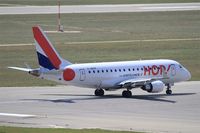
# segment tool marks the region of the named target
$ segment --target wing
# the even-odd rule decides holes
[[[132,88],[141,87],[147,84],[157,80],[165,80],[171,78],[169,77],[168,76],[166,71],[163,71],[162,75],[161,77],[147,78],[130,79],[129,79],[121,82],[117,85],[123,88]]]
[[[130,79],[120,82],[121,83],[117,84],[123,88],[133,88],[140,87],[144,85],[152,82],[157,80],[161,80],[168,79],[168,77],[159,77],[155,78],[148,78],[134,79]]]

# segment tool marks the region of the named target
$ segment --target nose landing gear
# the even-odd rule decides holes
[[[172,93],[172,90],[166,90],[166,94],[169,95],[173,94]]]
[[[166,93],[167,95],[171,95],[172,94],[171,85],[169,84],[167,84],[167,88]]]

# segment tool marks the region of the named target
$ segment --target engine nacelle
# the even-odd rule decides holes
[[[154,81],[150,83],[145,85],[142,87],[141,88],[146,91],[150,93],[157,93],[162,92],[165,86],[163,82],[159,80],[158,81]]]

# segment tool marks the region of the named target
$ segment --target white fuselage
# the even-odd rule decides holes
[[[164,59],[154,60],[127,61],[115,62],[92,63],[78,64],[73,64],[67,60],[63,59],[57,52],[53,46],[40,26],[32,27],[35,43],[37,56],[38,58],[38,63],[40,67],[36,69],[16,67],[7,67],[9,68],[22,71],[27,72],[32,75],[44,79],[55,81],[64,84],[78,86],[83,87],[87,87],[97,89],[93,92],[97,96],[104,96],[104,90],[107,90],[127,89],[122,92],[122,96],[127,98],[132,96],[132,92],[130,90],[133,88],[139,88],[150,93],[157,93],[162,92],[165,86],[167,86],[166,94],[172,94],[171,86],[176,82],[185,81],[191,78],[190,72],[179,63],[173,60]]]
[[[64,72],[60,72],[59,74],[52,74],[45,75],[47,74],[41,74],[41,77],[46,79],[55,81],[59,82],[63,84],[67,84],[77,86],[95,88],[112,89],[116,89],[118,88],[117,84],[121,82],[126,80],[133,79],[137,80],[140,79],[156,78],[163,77],[164,73],[169,78],[165,79],[161,79],[161,81],[165,84],[172,84],[176,82],[185,81],[191,78],[189,71],[177,62],[172,60],[141,60],[139,61],[132,61],[114,62],[96,63],[74,64],[68,66],[67,65],[65,69],[69,69],[73,71],[74,73],[75,74],[71,74],[70,80],[65,80],[64,76]],[[69,74],[66,75],[70,75],[70,72]]]

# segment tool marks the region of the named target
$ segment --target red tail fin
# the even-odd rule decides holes
[[[51,43],[48,39],[46,35],[43,31],[39,26],[36,26],[31,29],[33,29],[33,33],[35,41],[36,48],[38,57],[39,65],[50,70],[53,69],[60,69],[61,67],[61,65],[67,65],[71,64],[71,63],[62,59],[56,51],[52,44]]]

